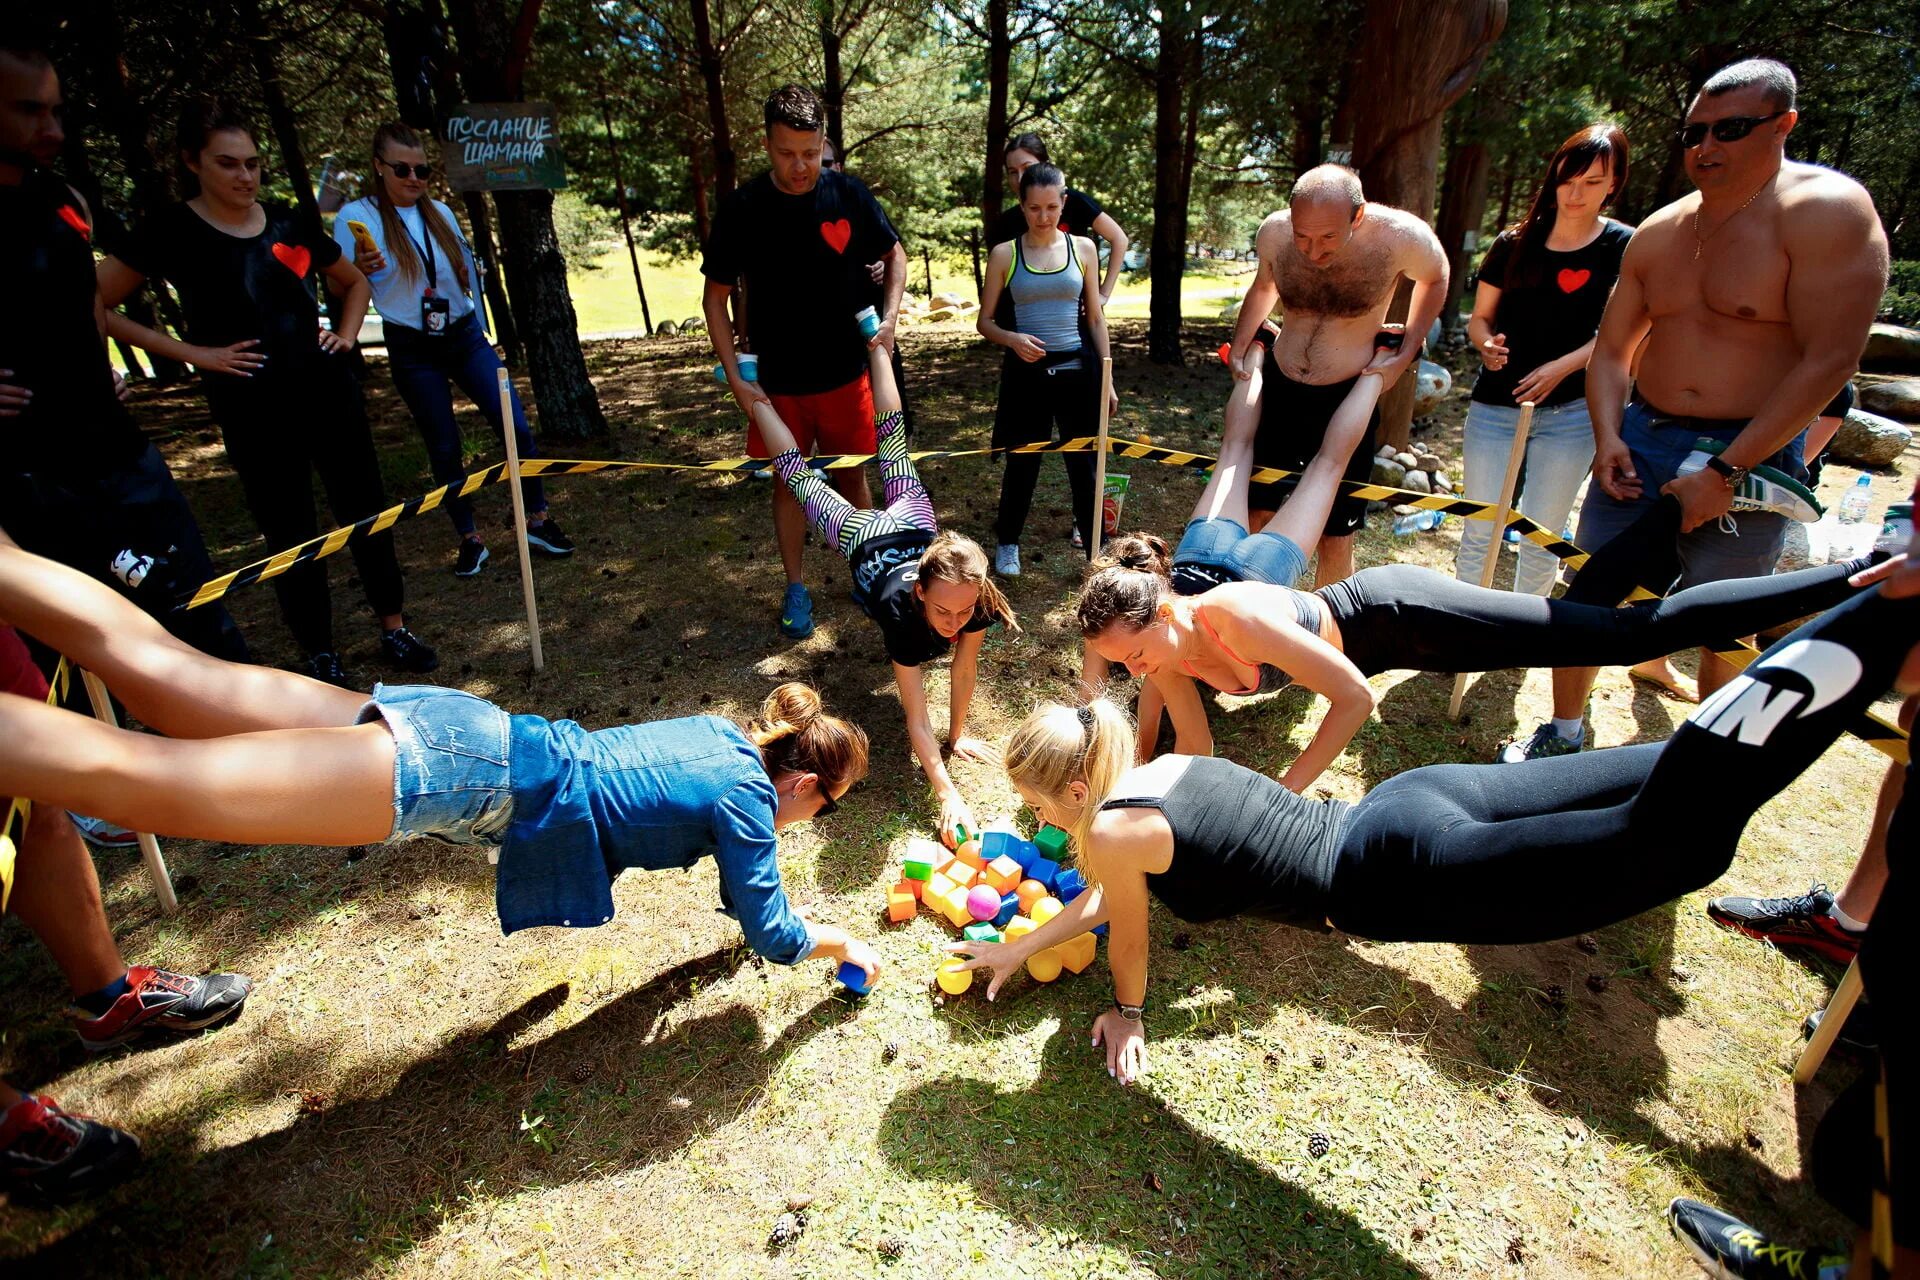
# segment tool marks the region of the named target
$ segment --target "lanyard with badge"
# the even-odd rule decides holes
[[[437,293],[437,272],[432,246],[433,236],[427,232],[424,215],[415,210],[421,220],[422,237],[415,239],[411,228],[402,220],[402,228],[421,250],[424,260],[428,283],[421,296],[421,328],[423,333],[431,337],[444,336],[449,326],[451,304],[450,299]]]

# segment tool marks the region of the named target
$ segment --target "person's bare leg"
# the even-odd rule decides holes
[[[1696,686],[1672,664],[1670,656],[1661,656],[1629,667],[1629,674],[1657,685],[1668,691],[1672,696],[1684,701],[1697,702],[1701,696]]]
[[[1322,535],[1354,451],[1365,438],[1384,382],[1377,376],[1361,376],[1343,400],[1326,427],[1320,448],[1305,468],[1296,487],[1282,508],[1260,531],[1289,538],[1303,550],[1318,541],[1320,566],[1316,585],[1325,585],[1353,573],[1353,535],[1331,538]],[[1329,568],[1342,570],[1329,578]]]
[[[64,810],[52,805],[35,805],[19,851],[9,907],[47,949],[75,996],[97,991],[125,975],[127,970],[107,923],[97,877],[90,854]]]
[[[29,797],[37,804],[89,813],[137,831],[226,842],[347,845],[383,842],[393,830],[394,739],[384,724],[269,731],[198,740],[177,740],[110,728],[94,720],[23,697],[0,697],[0,794]]]
[[[828,473],[836,490],[856,509],[869,509],[873,505],[869,483],[865,467],[831,468]]]
[[[1599,672],[1598,667],[1566,667],[1552,669],[1552,714],[1555,719],[1566,721],[1583,719],[1587,702]]]
[[[1248,498],[1250,475],[1255,468],[1253,453],[1259,423],[1262,376],[1257,368],[1247,381],[1236,380],[1224,415],[1223,435],[1212,473],[1193,511],[1193,519],[1218,518],[1230,520],[1251,531]]]

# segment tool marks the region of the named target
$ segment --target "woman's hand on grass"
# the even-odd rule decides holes
[[[1090,1033],[1092,1047],[1105,1049],[1109,1074],[1124,1086],[1131,1085],[1143,1076],[1145,1061],[1145,1040],[1143,1022],[1126,1018],[1116,1009],[1109,1009],[1095,1020]]]

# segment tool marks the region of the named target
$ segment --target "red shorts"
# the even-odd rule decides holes
[[[767,392],[773,407],[794,435],[800,452],[809,456],[817,452],[832,454],[872,454],[876,448],[874,409],[869,375],[863,371],[856,379],[840,387],[817,393],[796,396]],[[749,423],[747,454],[760,459],[771,455],[755,424]]]
[[[49,687],[44,676],[33,661],[25,643],[11,626],[0,626],[0,692],[12,693],[44,701],[48,697]]]

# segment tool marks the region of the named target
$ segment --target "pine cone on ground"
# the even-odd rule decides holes
[[[1310,1157],[1317,1159],[1322,1158],[1327,1155],[1330,1150],[1331,1142],[1330,1136],[1323,1132],[1313,1132],[1308,1139],[1307,1149]]]

